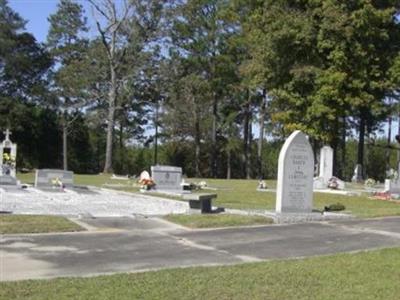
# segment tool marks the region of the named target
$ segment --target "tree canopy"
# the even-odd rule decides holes
[[[69,168],[81,173],[108,172],[136,174],[153,163],[180,165],[189,176],[233,177],[273,177],[275,173],[277,152],[282,141],[295,129],[300,129],[309,135],[315,150],[326,144],[334,148],[335,174],[348,180],[355,164],[365,165],[365,175],[382,178],[382,171],[375,175],[368,156],[377,136],[382,136],[383,128],[399,115],[400,98],[400,7],[397,1],[268,0],[264,1],[225,0],[149,1],[134,0],[118,1],[111,0],[89,1],[92,10],[86,13],[80,3],[73,0],[60,0],[56,12],[49,17],[50,27],[45,45],[37,43],[33,35],[25,30],[25,21],[9,7],[6,0],[0,0],[0,128],[10,127],[15,133],[14,137],[21,146],[17,164],[21,169],[47,166]],[[394,160],[387,159],[383,170],[394,166]],[[96,24],[90,31],[98,33],[88,38],[88,24]]]

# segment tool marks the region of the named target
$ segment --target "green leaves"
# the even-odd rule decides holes
[[[391,92],[389,81],[396,81],[398,70],[393,65],[396,52],[400,45],[400,39],[393,38],[399,36],[400,27],[394,18],[395,7],[390,3],[377,5],[363,0],[341,3],[329,1],[266,1],[253,10],[245,21],[245,41],[249,44],[250,60],[245,64],[244,73],[261,87],[265,87],[273,93],[274,120],[282,123],[289,130],[301,127],[318,138],[332,142],[331,137],[337,136],[338,118],[357,115],[360,110],[369,112],[370,122],[375,123],[380,121],[385,96]]]

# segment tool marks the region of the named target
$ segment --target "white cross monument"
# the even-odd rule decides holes
[[[5,135],[5,139],[0,144],[0,175],[9,175],[15,178],[16,176],[16,162],[17,146],[16,144],[11,142],[10,137],[11,133],[9,129],[3,132]]]

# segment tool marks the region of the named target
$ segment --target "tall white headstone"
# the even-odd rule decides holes
[[[16,161],[17,149],[17,145],[10,140],[10,137],[11,133],[8,128],[4,133],[5,137],[4,141],[0,143],[0,175],[7,175],[11,176],[15,178],[16,176]]]
[[[400,178],[400,162],[399,160],[397,167],[397,174],[399,180]]]
[[[363,166],[361,164],[357,164],[354,170],[354,173],[352,178],[352,182],[362,182],[363,180]]]
[[[323,178],[324,183],[328,185],[328,181],[332,178],[333,174],[333,149],[329,146],[325,146],[321,148],[320,153],[320,164],[319,177]]]
[[[284,144],[280,152],[278,166],[278,181],[277,186],[276,213],[311,213],[313,204],[313,184],[314,162],[314,155],[310,144],[305,134],[297,130],[291,134]]]

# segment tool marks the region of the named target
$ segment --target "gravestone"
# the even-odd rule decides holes
[[[400,160],[397,165],[397,174],[399,178],[400,176]]]
[[[142,171],[139,177],[139,181],[146,180],[150,180],[151,178],[149,173],[145,170],[143,171]]]
[[[36,169],[35,182],[35,187],[40,188],[53,188],[59,186],[53,181],[60,181],[64,187],[68,188],[72,188],[74,184],[73,181],[73,173],[72,171],[68,171],[56,169],[38,169],[37,171]]]
[[[158,166],[152,166],[151,169],[152,178],[155,183],[156,190],[170,190],[179,191],[183,190],[181,185],[182,179],[182,168],[178,167],[157,165]]]
[[[314,189],[328,189],[329,185],[331,179],[334,179],[337,185],[337,189],[341,190],[345,189],[345,182],[333,176],[333,149],[329,146],[323,146],[320,151],[319,172],[319,176],[314,179]]]
[[[363,181],[363,175],[362,166],[361,164],[357,164],[354,170],[354,173],[352,178],[352,182],[354,182],[358,183]]]
[[[310,144],[305,134],[297,130],[291,134],[284,144],[279,154],[278,169],[278,180],[277,187],[276,210],[277,213],[311,213],[313,204],[313,184],[314,162],[314,155]]]
[[[385,179],[384,186],[384,191],[389,193],[392,194],[400,194],[400,182],[399,173],[396,171],[392,169],[390,169],[387,173],[388,179]]]
[[[389,193],[392,194],[400,194],[400,179],[386,179],[384,183],[384,191]]]
[[[319,177],[322,177],[325,183],[329,183],[327,182],[332,178],[333,174],[333,149],[329,146],[325,146],[321,148],[320,153],[320,164]]]
[[[7,175],[11,176],[15,178],[16,176],[16,161],[17,149],[17,145],[11,141],[9,135],[10,137],[11,133],[8,128],[4,133],[5,137],[4,141],[0,143],[0,175]]]

